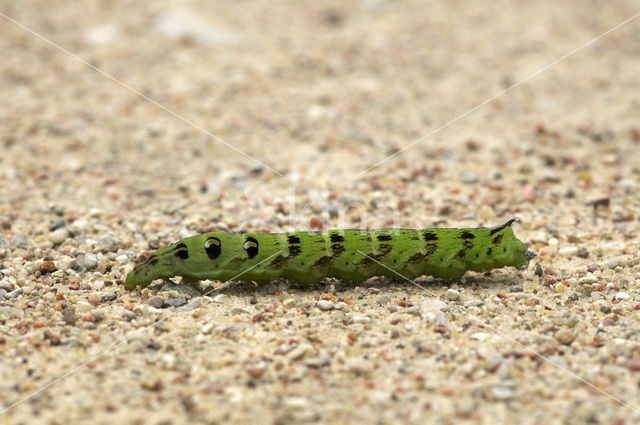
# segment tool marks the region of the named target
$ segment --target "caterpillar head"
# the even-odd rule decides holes
[[[178,276],[191,280],[200,280],[197,271],[202,269],[202,265],[205,260],[209,271],[222,266],[234,258],[232,253],[243,247],[250,259],[257,254],[258,245],[254,238],[249,237],[243,242],[229,234],[215,232],[186,238],[154,252],[144,261],[136,266],[127,276],[125,282],[125,289],[132,290],[137,286],[146,287],[155,279],[165,279]]]
[[[167,278],[174,276],[174,267],[171,258],[175,250],[175,245],[170,245],[154,252],[142,262],[136,265],[127,275],[125,281],[125,289],[130,290],[135,289],[138,285],[144,288],[150,284],[153,280]]]
[[[535,253],[527,248],[515,235],[511,226],[517,219],[512,219],[503,225],[489,229],[489,253],[491,251],[497,267],[512,266],[521,269],[526,268],[530,260],[536,257]]]

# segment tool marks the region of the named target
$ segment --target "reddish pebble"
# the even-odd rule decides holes
[[[320,218],[314,217],[310,219],[309,224],[312,229],[322,229],[323,226],[322,221]]]
[[[535,188],[530,184],[527,184],[522,188],[521,193],[524,200],[531,201],[535,200],[536,198]]]

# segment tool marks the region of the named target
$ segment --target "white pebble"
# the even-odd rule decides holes
[[[329,311],[333,309],[334,307],[334,303],[330,301],[326,300],[321,300],[317,302],[316,305],[319,309],[325,311]]]
[[[52,243],[57,244],[59,244],[65,241],[68,236],[68,230],[64,228],[60,228],[49,234],[49,239]]]
[[[587,276],[583,277],[578,280],[578,284],[583,285],[588,284],[592,284],[598,282],[598,278],[594,276]]]
[[[446,295],[447,299],[450,301],[455,301],[459,299],[460,298],[460,294],[457,290],[453,289],[448,289]]]
[[[560,249],[558,252],[559,256],[570,257],[575,256],[578,252],[578,247],[572,246],[573,247],[568,247]]]
[[[551,253],[552,254],[557,252],[559,242],[557,238],[552,238],[548,240],[548,247],[549,253]]]
[[[46,301],[50,303],[54,303],[56,300],[56,294],[52,292],[47,292],[43,297]]]
[[[616,294],[615,298],[620,301],[624,300],[628,300],[630,297],[630,296],[627,292],[621,291]]]
[[[80,301],[76,303],[76,307],[79,311],[86,312],[90,311],[92,309],[92,305],[89,303],[85,301]]]
[[[286,308],[287,308],[294,306],[296,304],[296,300],[293,298],[288,298],[282,302],[282,305]]]
[[[216,325],[216,323],[212,322],[208,322],[210,323],[205,324],[202,329],[201,331],[203,334],[207,334],[211,333],[211,332]]]
[[[227,299],[228,297],[228,295],[224,294],[218,294],[213,298],[213,302],[214,302],[218,303],[223,301]]]

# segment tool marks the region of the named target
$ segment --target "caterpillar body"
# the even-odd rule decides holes
[[[424,229],[332,230],[325,232],[256,233],[236,234],[212,232],[186,238],[153,252],[147,259],[136,265],[126,278],[125,286],[127,290],[148,286],[153,280],[181,276],[188,282],[203,280],[227,281],[241,274],[239,280],[265,282],[280,278],[290,279],[302,284],[316,283],[326,277],[333,277],[349,282],[361,282],[375,276],[386,276],[398,279],[398,274],[411,279],[425,274],[451,281],[459,280],[467,270],[482,271],[509,266],[524,268],[535,255],[515,235],[511,227],[513,219],[502,225],[490,228],[438,228]]]

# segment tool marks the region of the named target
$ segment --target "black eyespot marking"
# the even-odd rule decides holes
[[[154,266],[158,264],[159,260],[156,258],[152,258],[149,260],[149,264],[152,266]]]
[[[176,257],[180,258],[180,259],[184,260],[189,258],[189,254],[187,249],[185,248],[186,249],[181,249],[175,252]]]
[[[288,235],[288,243],[291,244],[298,244],[301,242],[299,238],[300,237],[298,237],[294,235],[290,235],[289,237]]]
[[[289,248],[289,255],[290,257],[294,257],[300,254],[301,254],[302,251],[300,246],[296,245],[290,245]]]
[[[335,233],[331,233],[333,234],[330,234],[330,241],[333,243],[343,242],[344,241],[344,237],[341,235]]]
[[[251,237],[247,237],[243,245],[243,249],[247,252],[248,258],[251,259],[255,257],[258,253],[259,249],[258,248],[258,242],[255,238]]]
[[[380,241],[389,241],[392,239],[391,235],[385,233],[381,233],[377,235],[377,240]]]
[[[221,253],[221,243],[219,239],[215,237],[210,237],[205,241],[204,246],[207,255],[210,259],[214,259],[218,257]]]
[[[189,258],[189,255],[187,247],[184,243],[181,242],[175,246],[175,250],[174,252],[175,256],[183,260]]]
[[[438,236],[435,233],[431,232],[425,232],[423,236],[426,242],[427,241],[434,241],[438,240]]]
[[[499,234],[492,239],[492,243],[495,245],[496,245],[500,244],[501,240],[502,240],[503,236],[502,234]]]
[[[475,237],[475,235],[474,234],[470,232],[465,230],[460,234],[460,238],[463,239],[474,239]]]

